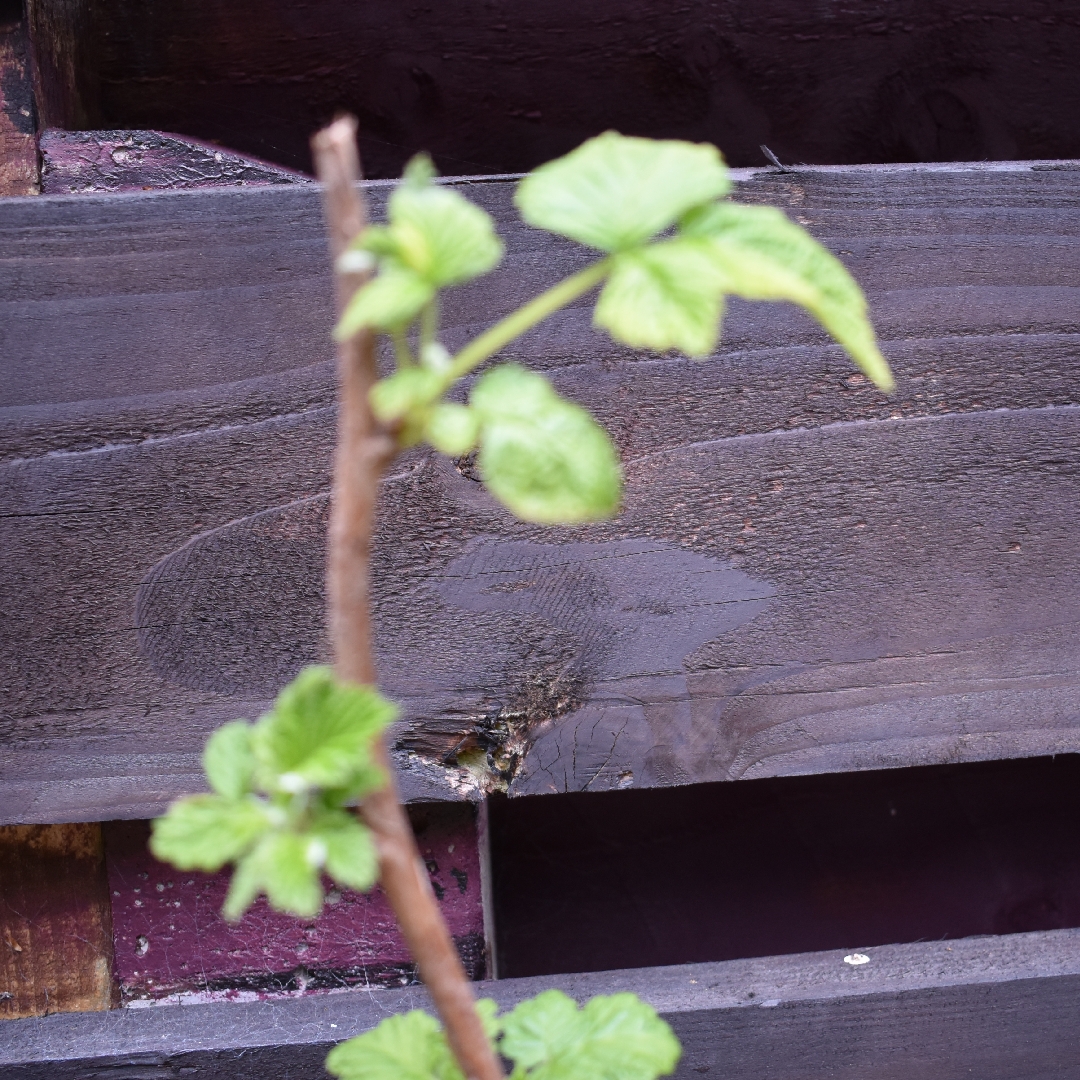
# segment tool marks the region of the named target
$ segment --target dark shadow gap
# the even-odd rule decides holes
[[[1080,754],[1059,757],[700,785],[680,788],[492,799],[490,809],[494,902],[500,977],[514,977],[696,962],[1080,926]]]

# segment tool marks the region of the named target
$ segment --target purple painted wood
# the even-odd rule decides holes
[[[229,880],[228,872],[209,874],[179,871],[155,860],[147,851],[148,825],[143,822],[113,822],[106,825],[107,864],[115,941],[115,972],[124,1004],[222,999],[247,1000],[350,986],[401,986],[416,982],[415,968],[381,890],[366,894],[331,889],[322,914],[314,920],[300,920],[271,911],[262,897],[237,925],[226,923],[220,914]],[[479,860],[474,812],[468,805],[413,807],[414,828],[442,911],[471,977],[482,978],[486,969]]]

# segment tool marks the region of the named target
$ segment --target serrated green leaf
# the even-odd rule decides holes
[[[428,186],[438,173],[433,161],[429,154],[425,152],[421,152],[414,155],[406,165],[402,175],[403,181],[409,185],[423,187]]]
[[[439,288],[468,281],[491,270],[501,260],[503,245],[495,231],[492,216],[451,188],[410,183],[396,188],[389,201],[391,232],[398,245],[397,257],[430,284]]]
[[[301,783],[314,787],[349,787],[357,773],[369,767],[371,743],[381,730],[396,717],[396,708],[374,689],[337,682],[329,668],[316,666],[304,669],[279,695],[272,711],[261,719],[254,729],[253,744],[262,779],[268,790],[296,791]]]
[[[265,808],[254,798],[228,799],[218,795],[197,795],[178,800],[171,805],[164,816],[153,821],[150,849],[156,858],[171,863],[181,869],[196,869],[214,871],[247,851],[270,827]]]
[[[360,891],[368,891],[378,879],[378,858],[370,831],[351,815],[343,812],[324,814],[315,822],[309,835],[323,844],[326,850],[325,867],[329,876],[340,885]]]
[[[257,850],[239,859],[233,873],[221,913],[227,922],[237,922],[263,891],[265,879],[263,863]]]
[[[227,724],[218,729],[210,736],[203,753],[203,767],[211,787],[218,794],[231,799],[238,799],[252,791],[254,786],[255,760],[251,742],[252,727],[247,721],[239,720]]]
[[[621,492],[621,473],[617,455],[606,433],[585,410],[559,397],[544,377],[515,365],[502,365],[491,370],[477,382],[470,399],[481,425],[478,463],[486,486],[521,519],[544,523],[576,523],[609,517],[617,510]]]
[[[725,291],[754,300],[788,300],[805,307],[846,350],[867,375],[886,393],[895,388],[892,374],[877,345],[863,293],[842,263],[803,229],[774,208],[722,202],[690,212],[682,224],[682,235],[711,242],[716,264],[728,279]]]
[[[493,999],[483,998],[476,1001],[476,1009],[480,1017],[483,1028],[489,1039],[493,1041],[500,1035],[502,1027],[501,1020],[498,1015],[498,1005]]]
[[[550,990],[520,1004],[502,1020],[504,1032],[499,1051],[526,1070],[529,1080],[652,1080],[673,1071],[682,1050],[670,1027],[651,1008],[631,993],[592,998],[581,1011],[573,1000],[559,990]]]
[[[334,330],[335,340],[346,341],[363,328],[391,331],[407,326],[435,295],[435,287],[421,275],[410,269],[388,265],[372,280],[355,293]]]
[[[238,920],[259,894],[265,892],[271,906],[276,910],[304,918],[314,917],[321,910],[323,895],[318,866],[312,856],[313,841],[311,837],[288,832],[272,832],[265,836],[254,850],[238,861],[223,908],[224,917],[230,921]]]
[[[696,357],[708,355],[715,347],[724,305],[723,294],[726,277],[716,266],[708,243],[685,239],[676,239],[647,246],[615,256],[610,276],[599,297],[594,316],[595,324],[607,330],[614,339],[628,345],[663,351],[677,349]]]
[[[581,1012],[576,1002],[563,992],[556,990],[549,990],[523,1002],[502,1018],[503,1035],[500,1044],[500,1052],[521,1067],[530,1070],[545,1066],[558,1065],[560,1058],[572,1052],[580,1044],[585,1031]]]
[[[601,251],[614,252],[633,247],[663,232],[693,207],[723,195],[731,188],[727,169],[718,150],[712,145],[628,137],[610,131],[586,142],[566,156],[536,168],[520,183],[514,199],[526,223],[563,235]]]
[[[370,1031],[339,1044],[328,1055],[325,1065],[327,1071],[343,1080],[462,1080],[462,1075],[451,1057],[441,1030],[435,1019],[418,1009],[404,1014],[387,1018]]]
[[[376,383],[370,393],[370,400],[375,415],[387,424],[401,419],[414,410],[423,408],[432,403],[442,391],[445,382],[438,372],[425,368],[404,368]]]
[[[466,406],[454,403],[442,403],[434,408],[428,418],[424,431],[424,436],[430,444],[443,453],[452,456],[460,456],[470,451],[475,445],[479,431],[479,422],[476,413]]]
[[[273,909],[300,917],[314,917],[322,908],[323,892],[320,880],[321,861],[325,858],[325,848],[316,853],[312,850],[319,842],[311,836],[283,832],[270,834],[260,845],[265,892]]]

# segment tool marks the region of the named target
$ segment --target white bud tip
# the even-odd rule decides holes
[[[371,271],[375,265],[375,260],[371,253],[362,250],[350,249],[338,257],[335,264],[337,271],[342,274],[359,273],[365,273]]]

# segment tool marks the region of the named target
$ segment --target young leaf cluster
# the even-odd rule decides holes
[[[315,916],[323,904],[322,874],[343,886],[359,890],[371,889],[377,878],[377,857],[370,833],[346,807],[386,782],[371,756],[372,742],[396,714],[396,708],[373,689],[338,682],[328,667],[307,667],[279,695],[272,710],[254,724],[241,720],[223,726],[211,736],[203,753],[204,770],[213,793],[182,798],[171,805],[165,816],[154,821],[150,847],[155,856],[182,869],[216,871],[229,862],[237,863],[223,911],[227,919],[237,920],[262,892],[274,908],[302,917]]]
[[[549,990],[525,1001],[501,1018],[492,1000],[477,1003],[486,1029],[500,1054],[514,1064],[510,1080],[652,1080],[672,1072],[682,1052],[674,1033],[649,1005],[630,993],[594,997],[583,1008],[561,991]],[[327,1056],[326,1069],[341,1080],[465,1080],[436,1021],[426,1013],[416,1010],[386,1019],[372,1030],[339,1045]]]
[[[543,523],[576,523],[611,516],[619,507],[621,483],[619,461],[607,434],[584,410],[560,397],[543,376],[507,364],[488,371],[475,382],[467,404],[446,399],[455,384],[540,321],[599,286],[593,323],[624,345],[705,357],[717,347],[727,296],[795,302],[810,312],[881,389],[892,390],[892,374],[876,343],[862,292],[840,261],[777,209],[732,203],[730,175],[718,150],[710,145],[626,137],[610,131],[528,174],[516,191],[515,202],[526,223],[569,238],[599,253],[600,258],[518,309],[451,356],[438,339],[439,290],[484,275],[498,264],[503,250],[490,216],[453,189],[435,184],[430,158],[416,157],[389,201],[389,223],[368,228],[342,258],[349,268],[371,267],[377,275],[354,296],[334,333],[344,339],[364,328],[390,335],[395,345],[396,370],[372,389],[371,402],[378,417],[395,430],[403,447],[424,441],[452,457],[478,450],[478,467],[489,490],[520,518]]]

